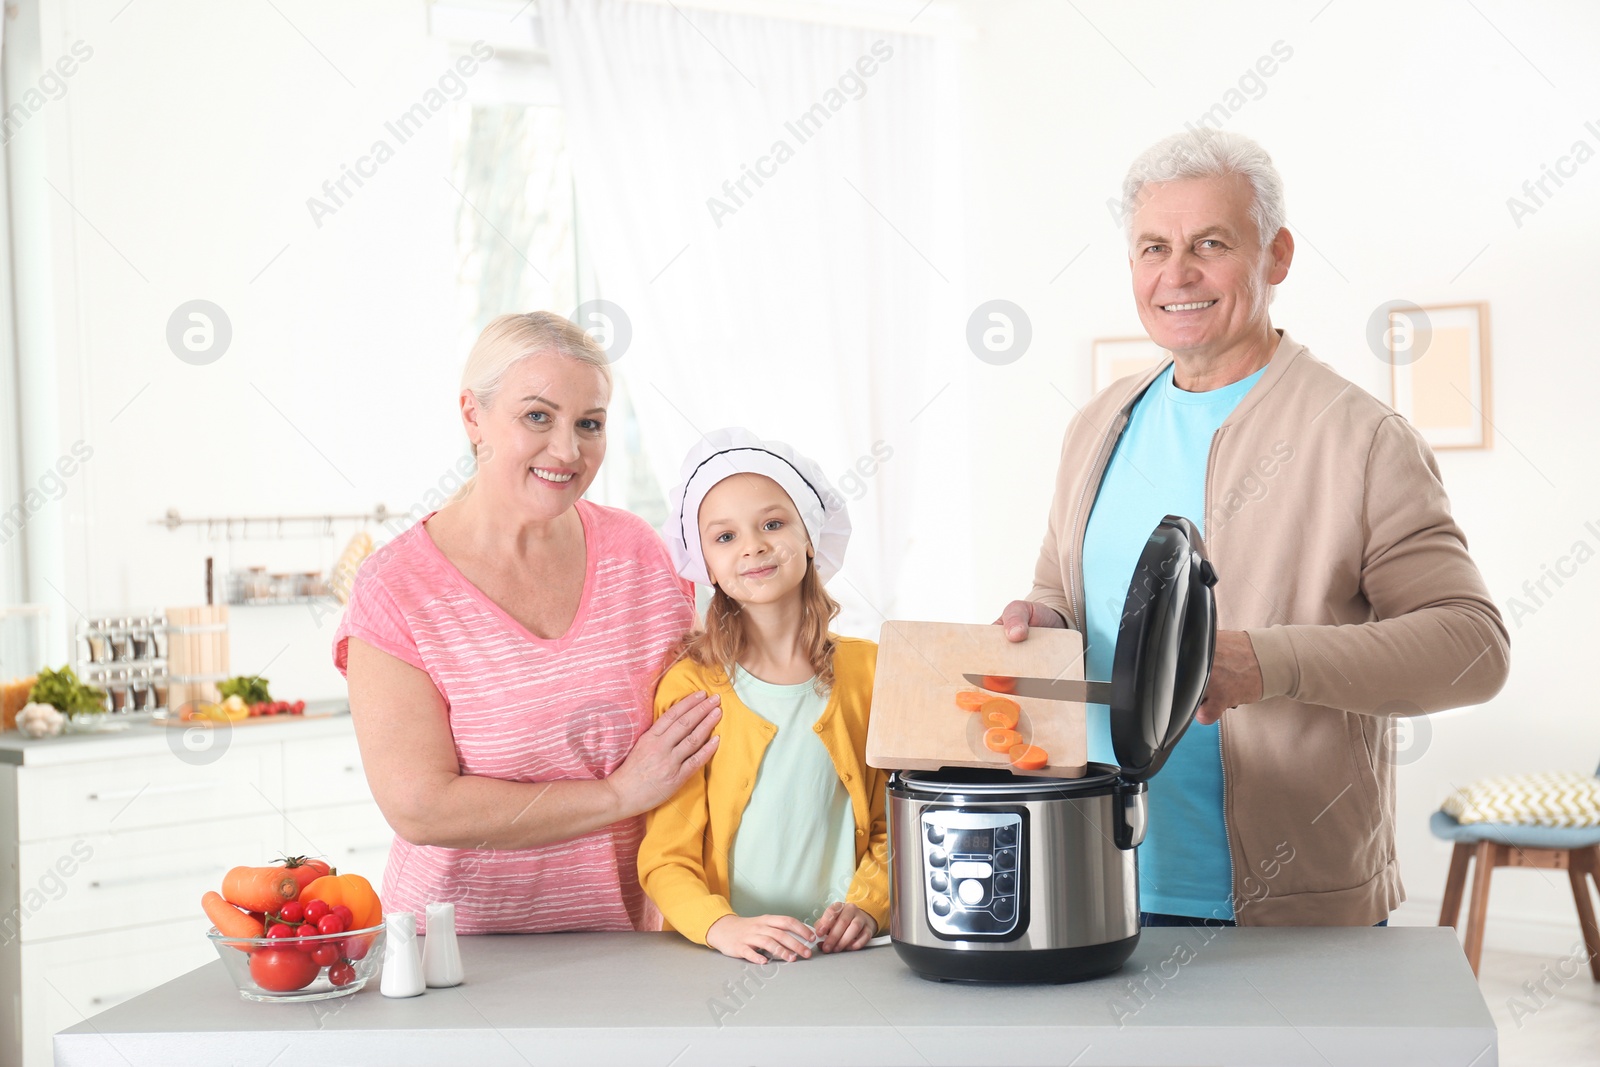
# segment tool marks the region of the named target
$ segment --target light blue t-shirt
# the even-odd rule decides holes
[[[816,922],[829,903],[844,900],[856,870],[855,825],[850,798],[827,749],[812,727],[826,712],[827,698],[816,693],[813,680],[791,685],[769,683],[736,666],[731,682],[736,695],[750,710],[777,726],[777,733],[765,751],[729,857],[731,907],[742,917],[780,913],[810,924]]]
[[[1204,486],[1212,436],[1265,371],[1209,392],[1186,392],[1175,386],[1170,365],[1140,398],[1111,458],[1088,522],[1083,551],[1086,612],[1087,677],[1111,679],[1118,626],[1137,561],[1151,532],[1166,514],[1187,517],[1205,534]],[[1148,830],[1139,854],[1141,910],[1198,917],[1233,918],[1231,866],[1223,817],[1223,778],[1218,725],[1191,724],[1163,767],[1148,783]],[[1088,707],[1088,751],[1091,760],[1115,764],[1107,705]]]

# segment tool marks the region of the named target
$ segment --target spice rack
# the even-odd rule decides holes
[[[75,628],[74,669],[82,681],[106,691],[106,711],[112,714],[135,714],[165,711],[195,700],[218,701],[217,683],[228,677],[228,625],[226,605],[170,608],[163,611],[132,612],[81,619]]]

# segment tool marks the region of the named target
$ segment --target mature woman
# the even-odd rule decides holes
[[[453,901],[461,932],[651,929],[660,921],[637,883],[636,858],[644,813],[664,801],[711,757],[718,700],[694,693],[652,726],[653,689],[667,654],[694,621],[691,589],[676,577],[661,540],[641,519],[581,499],[604,458],[611,381],[603,350],[584,332],[555,314],[504,315],[486,327],[469,356],[460,394],[461,418],[479,467],[465,491],[379,551],[361,569],[334,646],[335,662],[347,675],[356,734],[374,797],[396,834],[381,892],[387,908],[421,913],[428,902]]]

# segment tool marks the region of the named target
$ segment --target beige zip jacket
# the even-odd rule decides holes
[[[1224,712],[1221,723],[1225,823],[1230,847],[1236,915],[1241,925],[1369,925],[1385,918],[1404,898],[1394,851],[1394,734],[1389,715],[1411,715],[1485,702],[1500,690],[1509,669],[1509,634],[1457,527],[1431,450],[1404,418],[1346,380],[1283,332],[1267,370],[1213,437],[1206,473],[1204,539],[1217,574],[1218,628],[1247,632],[1259,660],[1265,689],[1261,701]],[[1049,522],[1029,599],[1049,606],[1080,631],[1084,613],[1082,549],[1087,521],[1111,454],[1137,400],[1163,368],[1115,382],[1089,402],[1067,428]]]

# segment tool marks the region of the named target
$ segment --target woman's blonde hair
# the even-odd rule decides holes
[[[587,364],[597,370],[610,390],[613,384],[607,353],[591,335],[564,317],[548,311],[503,314],[489,323],[480,334],[469,353],[461,380],[461,391],[472,393],[480,406],[491,407],[510,369],[525,359],[542,354],[552,354]],[[453,498],[460,499],[472,488],[475,474]],[[471,443],[474,460],[479,455],[476,443]]]
[[[742,606],[716,585],[703,626],[685,636],[667,664],[686,658],[715,672],[713,679],[717,684],[730,685],[734,668],[747,651],[747,641],[742,622]],[[833,662],[835,642],[830,631],[830,623],[840,612],[840,606],[827,591],[817,573],[814,560],[809,558],[800,588],[802,612],[800,641],[815,674],[814,689],[820,695],[827,696],[835,681]]]

